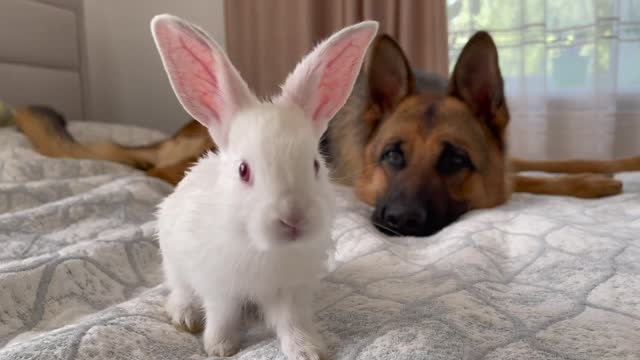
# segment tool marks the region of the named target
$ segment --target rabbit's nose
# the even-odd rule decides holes
[[[299,214],[293,214],[279,219],[279,223],[287,236],[292,241],[297,239],[302,232],[305,220],[303,216]]]
[[[279,214],[279,218],[283,221],[288,224],[295,224],[297,222],[304,220],[304,209],[300,201],[296,201],[296,199],[292,196],[287,196],[282,199],[278,205],[277,213]]]
[[[280,222],[283,226],[293,228],[299,228],[302,224],[304,221],[304,217],[298,214],[294,214],[280,219]]]

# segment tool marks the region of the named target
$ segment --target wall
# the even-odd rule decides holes
[[[150,32],[150,20],[155,14],[170,13],[184,18],[201,26],[217,41],[224,46],[224,15],[223,0],[190,0],[186,1],[166,0],[85,0],[85,26],[88,74],[88,112],[90,120],[117,123],[131,124],[155,128],[169,132],[176,130],[188,120],[188,115],[181,107],[173,93],[162,65]]]

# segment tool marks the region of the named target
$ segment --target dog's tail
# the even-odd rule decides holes
[[[28,106],[13,110],[12,121],[17,127],[28,139],[37,152],[50,157],[83,159],[106,160],[126,164],[144,170],[151,168],[157,160],[160,143],[138,147],[130,147],[111,142],[83,144],[76,141],[67,130],[65,118],[59,113],[49,107],[41,106]]]
[[[14,117],[15,113],[15,109],[10,106],[4,102],[0,101],[0,127],[13,125]]]

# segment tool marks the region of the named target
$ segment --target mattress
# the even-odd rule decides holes
[[[332,233],[337,248],[329,263],[331,271],[316,294],[314,306],[318,325],[329,347],[331,359],[640,359],[640,173],[618,175],[625,183],[624,194],[597,200],[515,194],[507,204],[490,210],[473,211],[434,236],[422,238],[389,238],[377,232],[368,221],[371,209],[355,200],[347,188],[335,187],[339,209]],[[154,210],[159,201],[172,191],[169,185],[125,166],[109,162],[46,158],[33,152],[24,137],[9,127],[0,130],[0,359],[205,359],[201,338],[173,327],[162,309],[167,290],[163,287],[158,244],[154,237]],[[90,123],[71,123],[71,132],[82,139],[113,138],[123,143],[140,144],[163,138],[161,133],[138,128]],[[240,351],[233,359],[284,359],[274,335],[258,324],[247,321]]]

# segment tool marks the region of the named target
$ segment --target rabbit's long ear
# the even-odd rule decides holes
[[[181,19],[170,15],[160,15],[153,18],[151,26],[152,33],[175,94],[186,111],[194,118],[208,128],[213,138],[219,146],[226,147],[230,125],[239,110],[258,101],[227,57],[224,51],[217,43],[207,36],[205,32]]]
[[[297,65],[295,69],[288,77],[282,87],[282,95],[279,101],[291,102],[300,107],[313,122],[316,134],[319,138],[326,129],[328,123],[344,104],[350,95],[359,72],[368,47],[377,32],[378,23],[374,21],[366,21],[343,29],[321,43]]]

